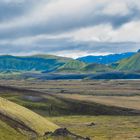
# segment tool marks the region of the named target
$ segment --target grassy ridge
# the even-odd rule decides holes
[[[49,132],[52,131],[52,132],[58,128],[59,128],[58,126],[52,123],[39,115],[38,115],[35,113],[23,107],[9,101],[5,99],[1,98],[0,99],[0,113],[3,115],[8,116],[6,117],[10,118],[18,123],[23,124],[29,128],[34,131],[39,135],[44,135],[45,132]]]
[[[121,60],[122,61],[118,62],[118,66],[115,68],[118,70],[133,71],[139,71],[140,69],[140,62],[139,64],[140,60],[140,53],[138,53],[133,56],[129,58]]]

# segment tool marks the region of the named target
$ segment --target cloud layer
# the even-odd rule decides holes
[[[48,53],[67,56],[76,57],[80,55],[97,54],[117,53],[131,51],[135,51],[139,49],[140,33],[140,5],[139,0],[97,0],[72,0],[70,1],[64,0],[5,0],[0,0],[0,48],[2,54],[17,54]]]

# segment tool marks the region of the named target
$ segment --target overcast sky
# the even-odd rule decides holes
[[[0,54],[27,55],[41,53],[52,54],[70,57],[76,57],[86,55],[103,55],[111,53],[118,53],[132,51],[137,51],[140,47],[140,0],[0,0]]]

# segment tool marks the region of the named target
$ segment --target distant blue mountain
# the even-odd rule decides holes
[[[103,56],[99,55],[101,56],[87,56],[78,58],[76,59],[86,63],[91,63],[106,64],[110,64],[126,58],[128,58],[134,55],[135,54],[137,53],[135,52],[129,52],[125,53],[117,54],[112,54]]]

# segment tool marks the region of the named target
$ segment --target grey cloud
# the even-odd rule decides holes
[[[16,17],[24,15],[24,13],[28,11],[36,2],[36,0],[34,0],[34,3],[33,0],[27,0],[29,1],[25,0],[1,0],[0,3],[0,22],[5,22],[3,21],[7,22],[6,21],[8,22],[14,18],[16,18]]]
[[[50,53],[51,53],[64,50],[70,50],[75,48],[76,47],[71,39],[66,38],[64,39],[47,39],[33,43],[28,45],[28,44],[26,45],[22,44],[20,45],[8,42],[3,44],[1,43],[0,47],[1,49],[1,53],[14,53],[31,52],[33,49],[35,52]]]
[[[14,17],[18,16],[23,13],[23,10],[21,6],[9,5],[5,4],[7,5],[3,4],[0,4],[0,21],[3,21],[8,19],[9,21],[10,18],[14,18]]]
[[[18,56],[18,53],[28,53],[33,51],[37,53],[58,54],[56,53],[59,52],[59,55],[61,51],[69,52],[87,52],[87,54],[96,53],[117,53],[136,51],[140,48],[140,43],[130,42],[124,42],[120,43],[116,42],[112,43],[106,42],[75,42],[70,39],[71,38],[66,38],[64,39],[46,39],[36,43],[28,46],[29,45],[23,46],[25,45],[20,45],[10,44],[0,45],[1,51],[1,55],[2,53],[11,54],[17,54]]]
[[[26,16],[28,16],[28,12],[33,10],[32,9],[40,3],[44,3],[52,1],[50,0],[40,0],[40,2],[37,0],[22,0],[19,4],[18,0],[15,0],[15,3],[12,3],[12,0],[7,0],[8,3],[4,0],[0,2],[0,26],[4,21],[8,24],[12,19],[17,18],[17,22],[21,20],[21,17],[25,17],[26,21],[26,25],[12,27],[8,28],[0,29],[0,40],[15,40],[18,38],[23,37],[34,36],[42,34],[46,34],[53,35],[64,33],[68,33],[74,30],[77,30],[81,28],[96,26],[100,24],[108,24],[112,25],[114,31],[116,30],[128,22],[140,20],[140,7],[132,6],[128,6],[129,12],[126,14],[117,14],[113,15],[102,13],[102,9],[94,8],[89,9],[86,7],[80,11],[84,12],[83,13],[75,11],[75,15],[68,15],[64,13],[56,13],[47,20],[39,23],[37,18],[34,23],[30,23],[31,21],[28,17],[26,20]],[[117,53],[131,51],[135,51],[139,49],[140,43],[130,42],[117,43],[117,42],[113,43],[105,42],[76,42],[69,38],[64,38],[62,39],[48,39],[40,40],[29,45],[13,44],[9,42],[6,44],[0,45],[1,53],[7,53],[12,54],[25,52],[26,53],[34,51],[36,52],[49,53],[55,53],[62,51],[85,51],[88,53],[96,53],[94,52],[103,53]],[[104,8],[104,5],[101,7]]]
[[[92,42],[88,43],[84,43],[83,42],[82,47],[80,43],[79,46],[81,46],[80,49],[80,50],[87,51],[88,53],[92,52],[95,53],[93,52],[106,53],[117,53],[136,51],[140,48],[140,43],[130,42],[115,42],[111,43],[107,42]],[[86,46],[88,47],[85,47]]]
[[[95,26],[101,24],[107,24],[107,23],[112,25],[112,27],[117,28],[128,22],[138,20],[140,19],[140,11],[136,6],[129,8],[129,13],[125,15],[117,14],[119,15],[111,15],[103,14],[102,12],[98,12],[98,14],[95,13],[97,12],[91,9],[87,9],[87,11],[83,16],[79,15],[79,17],[74,15],[72,17],[68,17],[68,16],[64,14],[63,16],[61,15],[57,15],[57,12],[55,16],[50,18],[48,21],[40,23],[36,22],[37,23],[30,24],[30,20],[29,23],[29,25],[18,27],[8,29],[0,32],[0,38],[5,38],[9,37],[10,38],[36,35],[41,34],[46,34],[44,33],[51,34],[58,34],[63,32],[67,32],[72,30],[76,30],[80,28],[84,28],[90,26]],[[13,12],[17,13],[16,10]],[[77,14],[81,14],[79,13],[74,13]],[[17,9],[18,11],[18,8]]]
[[[0,22],[5,21],[9,22],[11,19],[22,16],[29,11],[35,6],[38,5],[38,0],[0,0]],[[51,0],[40,0],[40,2],[44,2],[46,3],[50,1]]]

